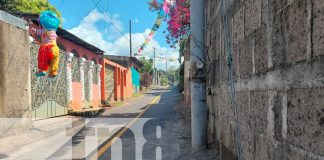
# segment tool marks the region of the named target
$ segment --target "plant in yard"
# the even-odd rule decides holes
[[[167,28],[168,33],[166,37],[167,43],[169,43],[171,48],[175,48],[178,43],[182,38],[187,37],[190,33],[190,11],[189,6],[190,8],[189,2],[191,1],[187,0],[176,0],[175,4],[174,5],[170,10],[169,17],[167,20],[168,27]]]

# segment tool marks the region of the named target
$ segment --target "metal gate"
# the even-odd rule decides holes
[[[105,87],[105,94],[106,98],[105,103],[108,104],[109,104],[114,95],[114,68],[112,66],[106,65],[105,66],[105,79],[104,77],[105,83],[104,81]]]
[[[32,43],[30,48],[31,48],[31,79],[32,103],[32,113],[33,111],[32,118],[35,119],[43,119],[58,116],[64,115],[68,114],[67,103],[66,94],[67,96],[66,85],[66,53],[61,50],[60,54],[59,75],[54,78],[48,78],[47,76],[41,77],[36,77],[34,73],[38,70],[37,66],[38,62],[37,63],[38,51],[39,45]]]

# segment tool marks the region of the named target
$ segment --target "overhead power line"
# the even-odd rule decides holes
[[[129,39],[125,37],[125,35],[119,30],[121,29],[118,29],[115,25],[105,13],[104,16],[111,25],[126,39],[129,40]],[[98,5],[98,3],[95,3],[94,0],[91,0],[95,6],[100,12],[104,13]]]
[[[123,38],[129,42],[132,41],[126,36],[128,35],[126,35],[117,27],[116,26],[105,13],[104,16],[107,20],[120,34]],[[99,11],[100,12],[104,13],[103,11],[98,4],[97,2],[96,4],[94,0],[90,0],[95,4],[95,9],[96,7]],[[108,8],[109,8],[111,4],[110,5],[109,0],[108,1]],[[139,48],[141,47],[137,46],[135,46]],[[134,38],[137,40],[137,37]]]
[[[71,28],[73,28],[80,23],[81,23],[82,19],[83,21],[85,17],[90,14],[91,11],[95,9],[97,5],[102,1],[100,0],[98,0],[96,4],[95,2],[95,7],[91,8],[86,14],[86,15],[82,17],[74,12],[80,19],[79,18],[79,22],[78,20],[74,25],[73,24]],[[69,8],[71,8],[70,6]],[[72,11],[74,11],[73,9]]]

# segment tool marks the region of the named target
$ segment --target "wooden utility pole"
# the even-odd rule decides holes
[[[130,40],[129,41],[130,45],[129,43],[130,47],[130,54],[129,52],[130,56],[130,60],[129,62],[130,68],[132,66],[131,62],[132,56],[132,23],[130,19],[129,21],[129,36]]]
[[[156,75],[156,70],[155,57],[156,56],[155,53],[155,47],[153,47],[153,86],[155,86],[157,84],[156,81],[157,80]]]

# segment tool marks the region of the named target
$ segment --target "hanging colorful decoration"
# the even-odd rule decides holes
[[[41,45],[38,52],[38,68],[39,70],[35,73],[37,77],[45,76],[49,71],[49,77],[52,78],[58,75],[59,59],[59,49],[56,43],[57,36],[56,31],[60,24],[60,20],[56,14],[57,13],[47,10],[41,13],[39,17],[39,22],[42,27],[42,29],[31,28],[31,34],[35,36],[41,36]]]
[[[170,0],[151,0],[153,1],[149,2],[150,8],[148,8],[152,11],[156,11],[158,12],[158,16],[155,22],[155,23],[152,28],[151,31],[147,37],[144,42],[141,46],[137,51],[135,54],[135,56],[139,56],[141,55],[143,51],[152,39],[154,36],[156,32],[160,27],[163,20],[165,20],[170,11],[170,7],[172,4]]]
[[[172,48],[176,48],[177,45],[179,41],[180,40],[190,35],[190,0],[151,0],[149,3],[149,9],[154,12],[156,11],[163,10],[164,14],[166,14],[164,21],[168,22],[167,23],[167,30],[163,32],[166,33],[166,40],[168,44],[170,44],[171,49]]]

